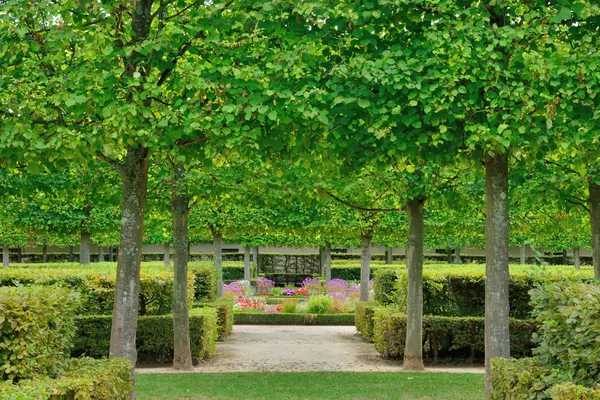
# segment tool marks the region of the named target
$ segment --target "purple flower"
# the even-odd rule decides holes
[[[344,294],[346,293],[346,289],[348,288],[348,284],[345,280],[337,278],[331,280],[326,284],[325,288],[327,293],[329,294],[333,292],[338,292]]]
[[[295,290],[291,289],[286,289],[282,291],[281,294],[285,296],[292,296],[296,294]]]
[[[327,295],[335,299],[342,300],[346,300],[347,296],[342,293],[338,292],[331,292]]]

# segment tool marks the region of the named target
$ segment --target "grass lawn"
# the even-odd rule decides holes
[[[463,400],[484,398],[483,374],[383,372],[385,373],[331,372],[271,372],[257,373],[246,373],[162,374],[138,374],[136,380],[136,394],[140,400],[159,399],[266,399],[329,399],[430,399]]]

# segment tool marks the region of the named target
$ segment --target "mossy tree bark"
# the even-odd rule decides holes
[[[509,259],[508,255],[509,235],[508,178],[508,154],[495,153],[494,157],[486,154],[485,166],[486,174],[486,271],[485,294],[485,364],[486,374],[485,397],[489,398],[490,359],[497,357],[510,358],[509,315]]]
[[[104,262],[105,257],[104,256],[104,247],[99,245],[98,248],[98,262]]]
[[[385,264],[390,265],[394,262],[393,261],[392,247],[386,247],[385,254],[386,260]]]
[[[520,263],[521,265],[525,265],[526,263],[526,245],[522,245],[520,248]]]
[[[47,245],[43,245],[42,250],[42,261],[43,263],[47,263],[48,262],[48,258]]]
[[[574,248],[573,247],[574,266],[576,270],[580,270],[581,265],[580,258],[580,248],[578,247]]]
[[[4,246],[3,249],[3,266],[4,268],[8,268],[10,263],[9,256],[10,255],[9,248],[8,246]]]
[[[212,232],[213,236],[214,250],[214,261],[217,273],[217,278],[218,298],[223,298],[223,277],[222,256],[223,238],[222,233],[218,232],[213,229]]]
[[[244,280],[249,281],[251,280],[251,272],[250,251],[250,246],[244,246]]]
[[[80,248],[79,263],[85,265],[90,264],[90,256],[91,236],[88,231],[84,229],[80,234]]]
[[[461,249],[457,247],[456,249],[455,247],[454,257],[454,261],[453,259],[454,264],[460,264],[462,263],[461,256]]]
[[[170,267],[171,262],[170,251],[170,244],[168,243],[164,243],[163,246],[164,262],[164,266],[166,267]]]
[[[407,303],[407,327],[403,369],[408,370],[424,370],[423,357],[422,327],[423,311],[423,287],[422,283],[423,263],[423,255],[424,225],[423,212],[425,199],[414,199],[407,202],[406,207],[406,211],[408,218],[408,234],[407,257],[408,280]]]
[[[189,199],[186,177],[186,172],[182,164],[175,164],[174,169],[174,185],[171,199],[173,226],[173,239],[175,256],[174,263],[174,282],[172,306],[173,317],[174,349],[173,368],[177,370],[192,370],[193,368],[190,342],[189,323],[188,285],[188,268],[189,254],[188,250],[189,236],[188,231]],[[165,256],[170,253],[166,250]],[[168,249],[168,244],[164,247]]]
[[[368,301],[369,297],[370,264],[371,254],[371,241],[372,237],[370,233],[361,235],[361,267],[360,274],[361,278],[360,283],[360,292],[359,301]]]
[[[332,260],[331,253],[331,247],[332,246],[328,245],[323,249],[324,251],[324,269],[326,282],[328,282],[332,279],[331,276],[331,264]]]
[[[590,216],[592,239],[592,249],[594,272],[594,276],[596,280],[600,280],[600,185],[592,181],[589,184],[589,202]]]
[[[109,354],[111,358],[128,358],[134,368],[137,356],[136,345],[136,337],[139,297],[139,282],[142,247],[143,226],[147,192],[148,170],[148,164],[149,158],[147,149],[140,147],[129,147],[119,170],[123,181],[123,196],[120,241],[120,252],[118,250],[117,273]]]
[[[253,250],[253,254],[252,255],[254,264],[255,264],[256,269],[256,273],[260,272],[259,271],[259,265],[258,261],[259,257],[259,248],[260,247],[256,246],[251,250]]]

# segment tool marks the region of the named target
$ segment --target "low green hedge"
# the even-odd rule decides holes
[[[424,315],[423,319],[424,357],[436,361],[440,358],[451,358],[455,360],[467,360],[471,362],[482,359],[484,348],[484,317],[451,317]],[[384,358],[401,359],[403,355],[406,336],[406,316],[393,308],[387,307],[379,307],[374,309],[374,331],[373,336],[376,349]],[[536,328],[534,321],[527,321],[511,319],[510,323],[511,343],[511,354],[516,357],[522,357],[529,356],[533,347],[531,336]]]
[[[550,368],[556,381],[563,382],[572,382],[576,384],[592,387],[600,382],[600,285],[575,282],[562,282],[538,287],[531,291],[531,303],[534,308],[534,313],[540,326],[538,333],[534,337],[534,341],[538,346],[534,351],[535,357]]]
[[[582,399],[591,400],[600,400],[600,383],[594,388],[578,385],[571,382],[558,383],[552,370],[534,358],[514,359],[508,359],[496,358],[491,360],[491,373],[489,378],[490,386],[490,400],[511,400],[515,399],[534,400],[578,400]]]
[[[497,400],[528,399],[548,399],[546,392],[554,383],[545,381],[544,377],[547,373],[546,369],[532,358],[525,358],[517,360],[513,359],[508,359],[496,358],[491,360],[491,373],[489,378],[490,388],[490,400]]]
[[[62,286],[81,293],[82,299],[79,313],[84,313],[97,315],[112,313],[114,300],[114,290],[116,282],[116,270],[114,266],[101,265],[97,268],[82,267],[74,268],[73,264],[64,266],[57,264],[61,267],[46,267],[40,268],[29,266],[22,268],[12,268],[0,269],[0,286],[38,285],[45,286]],[[143,266],[140,275],[139,315],[157,315],[170,313],[173,289],[173,273],[171,269]],[[203,271],[189,274],[189,280],[188,289],[190,305],[195,295],[195,285],[202,286],[195,281],[195,277],[202,275],[209,279],[213,279],[210,272]]]
[[[483,316],[485,312],[485,266],[481,265],[458,266],[438,265],[425,265],[423,273],[423,290],[424,314],[452,316]],[[566,279],[574,279],[593,280],[593,270],[589,267],[582,267],[580,272],[571,267],[544,267],[511,265],[509,288],[510,314],[513,318],[525,319],[530,317],[532,309],[528,292],[537,285],[541,283],[551,283]],[[402,308],[406,307],[407,274],[405,269],[391,268],[378,268],[375,273],[375,300],[381,304],[394,304]]]
[[[305,314],[297,313],[293,314],[275,313],[253,313],[235,312],[235,324],[275,325],[354,325],[354,314]]]
[[[16,384],[6,382],[0,385],[0,398],[4,399],[25,400],[46,400],[50,399],[57,400],[104,400],[109,399],[124,400],[129,398],[129,393],[132,388],[130,377],[131,364],[127,359],[96,360],[88,358],[70,360],[65,371],[60,374],[55,378],[43,377],[36,377],[30,380],[23,380]]]
[[[203,303],[195,304],[195,308],[213,307],[217,309],[218,339],[219,341],[223,341],[231,334],[233,327],[234,322],[233,303],[233,299],[223,299],[210,303]]]
[[[550,391],[551,398],[554,400],[578,400],[582,399],[589,400],[600,400],[600,384],[595,388],[589,388],[571,383],[565,383],[554,386]]]
[[[138,362],[159,362],[164,363],[172,361],[173,355],[173,320],[172,315],[161,315],[159,316],[139,316],[138,321],[136,344],[138,351]],[[106,357],[109,351],[112,316],[108,315],[101,316],[83,316],[77,318],[78,331],[75,337],[72,355],[77,357],[83,355],[98,358]],[[216,342],[218,337],[217,316],[217,310],[211,307],[190,309],[190,339],[192,355],[195,362],[212,357],[216,350]]]
[[[365,339],[373,343],[374,337],[374,313],[377,306],[375,303],[369,302],[357,302],[355,309],[355,325],[359,334]]]
[[[12,380],[16,381],[30,378],[36,375],[54,375],[60,372],[67,363],[76,329],[75,322],[75,311],[78,305],[79,297],[77,293],[56,288],[40,287],[36,286],[24,287],[0,287],[0,380]]]
[[[215,300],[217,296],[217,283],[216,270],[211,268],[201,268],[193,266],[190,266],[189,271],[194,275],[194,302],[211,302]]]

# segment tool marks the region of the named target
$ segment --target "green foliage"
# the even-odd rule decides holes
[[[518,360],[510,359],[496,358],[491,360],[491,372],[489,380],[491,386],[490,395],[490,400],[514,400],[527,399],[536,400],[548,398],[546,391],[554,382],[548,381],[544,378],[548,371],[536,361],[531,358],[526,358]]]
[[[129,398],[129,392],[132,388],[130,377],[131,363],[124,359],[96,360],[88,358],[70,359],[65,370],[55,378],[43,377],[36,377],[30,380],[23,380],[17,384],[5,383],[0,385],[0,398],[16,400],[46,400],[50,399],[71,400],[103,400],[107,399],[124,400]]]
[[[374,337],[374,318],[375,308],[378,306],[374,303],[370,302],[358,302],[355,307],[355,325],[359,334],[365,339],[373,343]]]
[[[138,351],[138,361],[157,362],[170,362],[173,357],[173,320],[172,315],[162,315],[158,316],[139,316],[136,343]],[[76,318],[78,329],[72,354],[76,356],[84,355],[96,358],[106,357],[108,355],[112,317],[107,314],[102,316],[84,316]],[[212,357],[216,350],[216,342],[218,338],[217,310],[211,307],[190,309],[190,339],[192,356],[195,362]]]
[[[233,329],[234,320],[233,305],[233,299],[221,299],[211,303],[201,303],[194,306],[200,308],[209,307],[213,307],[217,309],[218,338],[218,340],[222,341],[226,339],[231,333]]]
[[[281,308],[282,306],[281,312],[291,314],[293,314],[297,312],[298,304],[298,299],[283,299],[281,302]]]
[[[60,372],[65,366],[71,350],[73,338],[76,332],[75,319],[75,313],[79,300],[79,295],[73,292],[54,288],[32,286],[28,287],[0,287],[0,367],[1,379],[18,381],[22,379],[27,379],[39,374],[53,376]]]
[[[538,346],[534,351],[534,355],[540,362],[552,369],[553,378],[559,382],[572,382],[576,384],[591,387],[599,383],[600,371],[600,310],[600,287],[596,284],[588,284],[576,282],[570,282],[552,283],[548,282],[543,286],[539,286],[531,291],[531,301],[536,319],[540,325],[540,329],[533,339]]]
[[[194,302],[211,302],[215,300],[217,296],[217,281],[216,270],[213,268],[197,268],[190,263],[189,270],[194,275]]]
[[[454,316],[484,316],[485,303],[485,266],[479,265],[460,266],[446,265],[425,265],[423,273],[424,314]],[[509,295],[511,317],[523,319],[531,315],[532,308],[529,304],[529,296],[528,292],[540,282],[555,282],[559,280],[580,278],[592,280],[594,272],[588,268],[577,271],[570,267],[557,267],[517,266],[511,265],[510,270]],[[381,304],[394,304],[401,308],[406,308],[407,284],[407,274],[405,269],[381,269],[376,272],[375,285],[375,300]]]
[[[312,314],[300,313],[294,314],[272,313],[252,313],[240,312],[235,314],[235,320],[236,324],[280,325],[345,325],[349,326],[354,325],[354,314]]]
[[[112,313],[114,298],[114,291],[116,280],[114,265],[90,268],[82,267],[78,264],[60,264],[55,267],[44,265],[40,267],[29,266],[24,268],[10,268],[0,270],[0,286],[32,285],[55,286],[62,286],[81,293],[82,297],[81,305],[79,312],[99,315]],[[139,310],[140,315],[157,315],[170,313],[173,290],[173,272],[166,268],[145,266],[141,268],[140,279]],[[206,294],[206,283],[203,279],[210,279],[210,272],[200,270],[193,273],[188,273],[188,293],[190,305],[194,298],[196,285]],[[199,282],[194,281],[199,278]]]
[[[600,384],[594,389],[578,385],[571,383],[565,383],[554,386],[550,391],[550,394],[553,400],[578,400],[582,399],[591,400],[600,400]]]
[[[424,315],[423,320],[424,356],[434,360],[441,358],[466,359],[472,362],[483,355],[484,345],[484,317],[452,317]],[[406,335],[406,315],[390,307],[377,307],[374,312],[374,331],[373,335],[376,350],[384,357],[394,359],[403,358]],[[510,320],[511,341],[511,354],[516,357],[521,357],[530,355],[533,344],[529,338],[536,328],[534,321]]]
[[[333,298],[329,296],[325,295],[319,295],[317,296],[311,296],[307,303],[307,312],[313,314],[326,314],[333,304]]]

